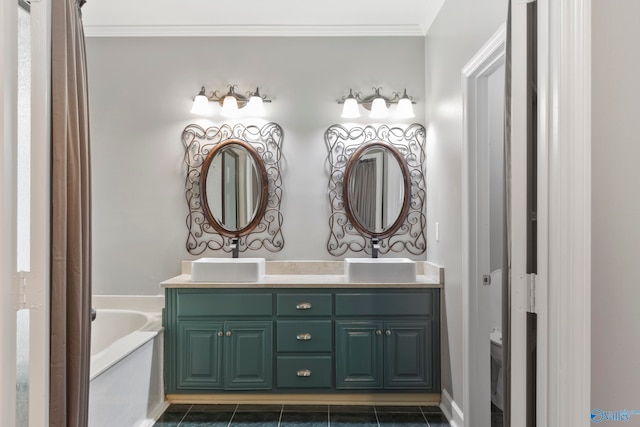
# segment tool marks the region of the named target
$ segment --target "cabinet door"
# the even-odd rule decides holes
[[[271,321],[232,321],[225,323],[225,389],[232,390],[245,390],[272,389],[273,343],[273,326]]]
[[[219,322],[195,321],[179,321],[178,326],[178,334],[177,369],[177,389],[181,390],[198,389],[222,389],[222,336],[223,324]]]
[[[384,388],[400,388],[404,389],[413,388],[425,389],[434,387],[433,379],[432,334],[432,321],[417,321],[413,322],[385,322],[385,363]]]
[[[383,387],[382,362],[383,351],[382,322],[336,321],[336,389],[378,389]]]

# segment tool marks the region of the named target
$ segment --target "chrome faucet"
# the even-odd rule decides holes
[[[379,238],[375,237],[374,236],[371,240],[372,248],[372,258],[378,258],[378,251],[380,247]]]
[[[239,239],[236,237],[230,239],[230,245],[229,245],[232,249],[232,258],[239,258],[239,250],[238,243]]]

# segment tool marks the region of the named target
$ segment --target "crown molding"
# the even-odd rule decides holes
[[[410,25],[405,25],[137,25],[133,26],[119,25],[85,25],[84,30],[86,37],[240,37],[244,36],[277,37],[335,37],[362,36],[367,37],[380,36],[384,37],[395,36],[425,36],[424,32],[420,25]]]

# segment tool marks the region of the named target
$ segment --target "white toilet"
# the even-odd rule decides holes
[[[498,269],[491,272],[491,284],[490,288],[491,308],[491,331],[490,335],[491,349],[491,399],[492,403],[501,410],[503,409],[503,391],[502,368],[502,334],[501,330],[502,324],[502,288],[501,284],[502,280],[501,269]]]

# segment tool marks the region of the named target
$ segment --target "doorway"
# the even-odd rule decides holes
[[[501,274],[504,220],[503,213],[504,107],[506,28],[503,24],[462,70],[464,107],[463,178],[463,272],[466,284],[463,288],[463,361],[465,369],[463,379],[465,385],[463,409],[467,426],[502,426],[502,373],[501,369],[502,353],[502,291]]]

